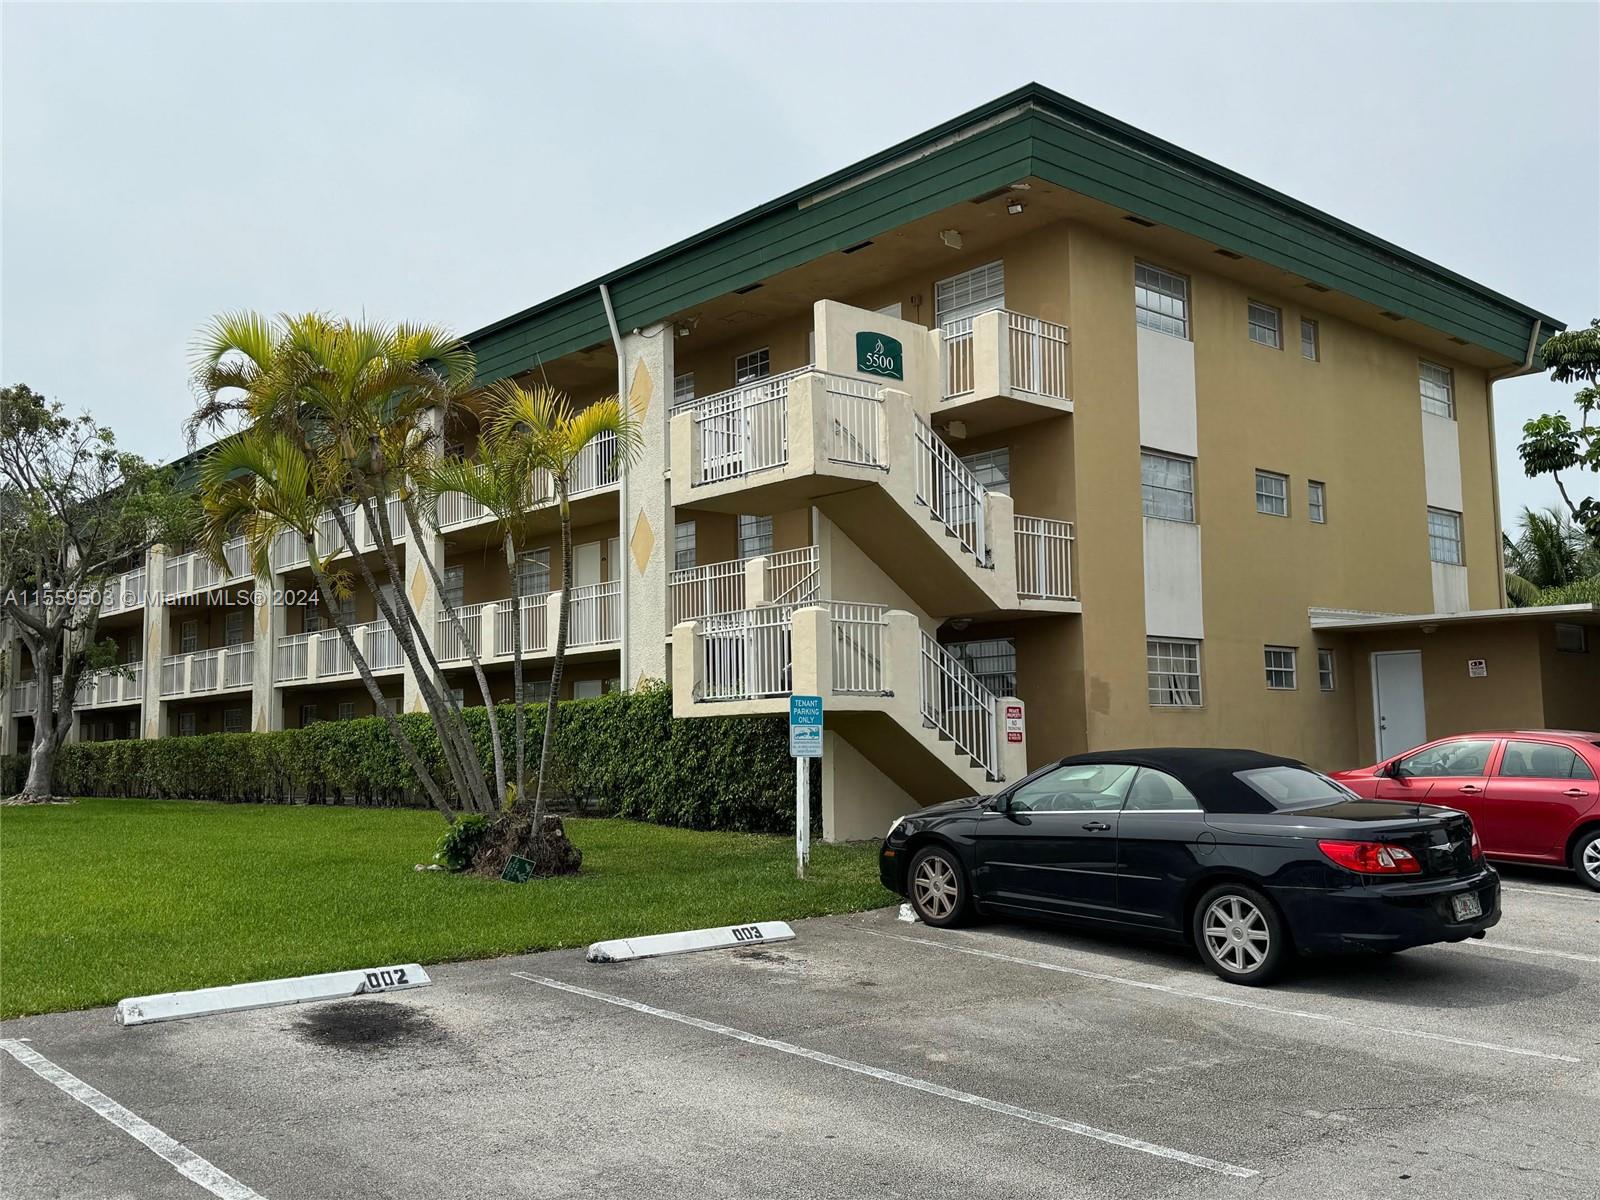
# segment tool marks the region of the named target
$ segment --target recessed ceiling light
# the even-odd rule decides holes
[[[873,245],[873,240],[869,239],[845,248],[840,252],[847,255],[855,253]]]
[[[1232,260],[1240,260],[1244,256],[1226,249],[1219,249],[1214,250],[1216,254]]]
[[[1386,310],[1381,310],[1379,315],[1389,320],[1398,322],[1404,319],[1403,315]]]
[[[1155,227],[1156,223],[1136,216],[1129,215],[1124,217],[1125,220],[1140,226],[1148,228]]]
[[[1307,282],[1304,286],[1311,290],[1321,293],[1327,293],[1332,289],[1314,282]]]
[[[734,290],[734,294],[741,295],[750,293],[763,287],[764,283],[758,282]]]

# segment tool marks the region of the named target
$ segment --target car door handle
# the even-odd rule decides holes
[[[1583,788],[1572,787],[1564,790],[1563,795],[1567,797],[1575,798],[1584,796],[1586,794]]]
[[[1110,827],[1108,824],[1098,821],[1092,821],[1083,824],[1082,828],[1087,831],[1109,831]]]
[[[1458,789],[1459,792],[1467,794],[1478,794],[1484,790],[1481,786],[1474,784],[1463,784]]]

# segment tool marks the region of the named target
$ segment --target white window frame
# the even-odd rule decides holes
[[[935,324],[941,326],[960,320],[968,320],[982,313],[1005,307],[1004,260],[996,260],[935,282]]]
[[[1302,318],[1300,323],[1301,331],[1301,349],[1302,357],[1310,361],[1320,361],[1320,330],[1318,321],[1308,318]]]
[[[1330,648],[1320,647],[1317,650],[1317,660],[1319,689],[1324,692],[1332,692],[1336,690],[1336,663],[1334,651]]]
[[[697,526],[693,520],[676,522],[674,528],[674,569],[679,570],[697,567]]]
[[[1446,565],[1464,566],[1464,543],[1462,513],[1431,506],[1427,508],[1429,561]]]
[[[1134,283],[1136,325],[1164,334],[1188,340],[1189,336],[1188,299],[1189,282],[1186,277],[1150,263],[1136,260]]]
[[[764,346],[734,357],[734,385],[738,386],[767,377],[771,372],[770,347]]]
[[[355,719],[355,701],[339,701],[337,707],[336,714],[338,721],[347,721]]]
[[[1192,524],[1196,522],[1195,491],[1195,459],[1141,448],[1141,503],[1143,515],[1148,518]],[[1159,464],[1164,472],[1174,466],[1186,468],[1187,487],[1175,486],[1171,480],[1158,483],[1146,477],[1146,467]],[[1176,506],[1177,514],[1161,511],[1163,500],[1168,500],[1177,497]]]
[[[1289,476],[1261,469],[1256,469],[1255,474],[1256,511],[1261,514],[1287,518],[1291,515],[1288,494]],[[1263,487],[1264,482],[1275,483],[1281,490],[1275,491]],[[1274,501],[1281,502],[1282,512],[1272,507],[1264,507],[1264,503],[1269,505]]]
[[[984,486],[986,490],[1011,495],[1011,459],[1009,446],[1001,446],[992,449],[961,456],[960,460]]]
[[[1426,360],[1419,360],[1419,391],[1423,411],[1452,420],[1456,418],[1452,369]]]
[[[678,374],[674,377],[673,396],[673,408],[692,403],[695,398],[695,373],[691,371]]]
[[[524,597],[546,594],[551,590],[551,547],[543,547],[522,552],[517,558],[518,586],[519,594]]]
[[[178,736],[195,736],[197,732],[197,726],[196,713],[191,710],[182,712],[178,716]]]
[[[1278,350],[1282,350],[1282,313],[1279,308],[1262,302],[1250,300],[1247,305],[1247,329],[1249,338],[1253,343]]]
[[[179,647],[179,653],[192,653],[199,650],[199,625],[197,619],[186,619],[180,624]]]
[[[1308,480],[1307,487],[1307,502],[1308,518],[1312,523],[1325,524],[1327,520],[1326,485],[1323,481]]]
[[[741,513],[738,518],[738,557],[742,559],[764,555],[770,555],[773,551],[773,518],[769,516],[758,516]]]
[[[246,642],[248,629],[246,622],[247,612],[242,609],[231,609],[225,613],[224,622],[224,645],[231,647],[242,645]]]
[[[442,572],[443,581],[442,598],[459,611],[464,602],[465,590],[465,573],[463,565],[458,564],[453,566],[447,565]]]
[[[1297,690],[1297,648],[1292,646],[1274,645],[1265,645],[1264,650],[1264,664],[1267,689],[1279,691]]]
[[[1198,639],[1147,637],[1147,700],[1152,708],[1198,708],[1204,705],[1201,645]]]
[[[315,702],[307,702],[299,705],[299,720],[301,729],[319,722],[319,705]]]
[[[1015,695],[1017,686],[1017,649],[1015,638],[978,638],[946,643],[944,648],[996,695]]]
[[[246,708],[236,706],[224,709],[222,727],[223,733],[241,733],[247,730]]]

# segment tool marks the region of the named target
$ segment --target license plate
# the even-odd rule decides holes
[[[1452,897],[1452,907],[1455,920],[1462,921],[1482,916],[1482,907],[1478,896],[1474,893],[1467,893]]]

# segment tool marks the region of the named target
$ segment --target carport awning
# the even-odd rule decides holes
[[[1589,603],[1553,606],[1508,608],[1417,614],[1390,614],[1316,608],[1308,610],[1312,630],[1363,632],[1378,630],[1420,628],[1431,632],[1431,627],[1466,625],[1508,621],[1534,621],[1600,625],[1600,604]]]

